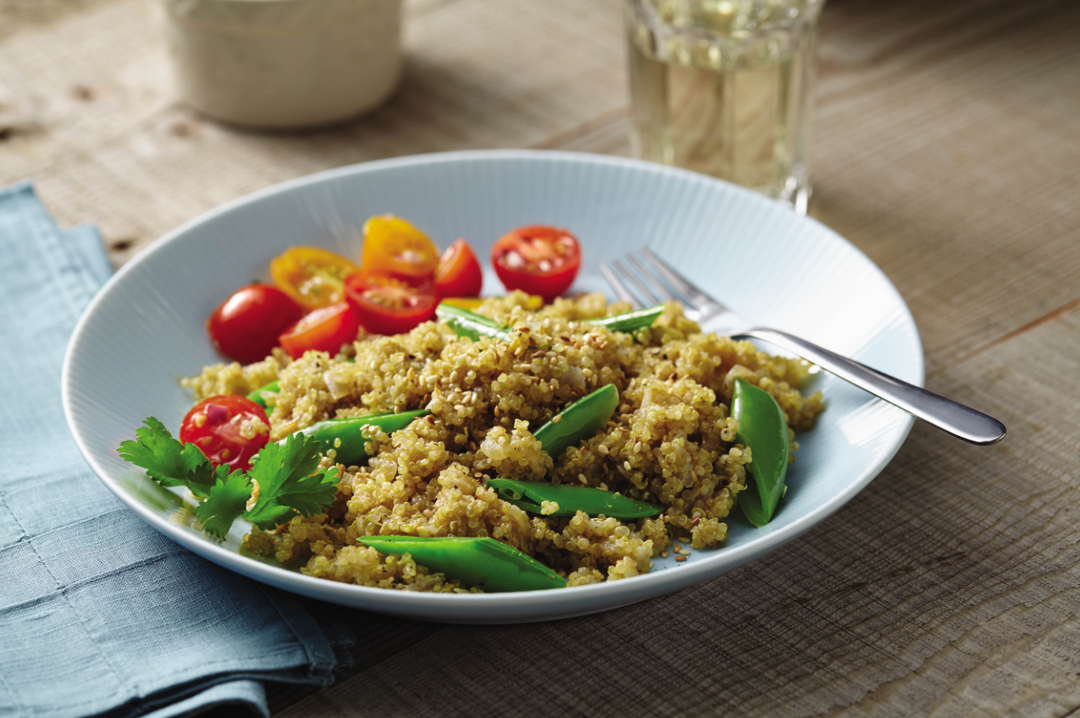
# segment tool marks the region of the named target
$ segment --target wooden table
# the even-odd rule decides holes
[[[816,190],[811,213],[852,241],[885,271],[907,300],[923,335],[931,389],[988,411],[1008,424],[1010,436],[998,446],[977,449],[921,424],[873,485],[810,535],[740,570],[670,596],[594,617],[535,625],[496,627],[443,626],[346,612],[360,636],[355,665],[330,688],[310,695],[277,689],[271,703],[281,717],[477,714],[485,715],[986,715],[1061,716],[1080,714],[1080,130],[1080,4],[1068,1],[831,0],[824,13],[813,171]],[[150,28],[143,0],[0,0],[0,184],[30,176],[62,224],[99,224],[118,266],[166,231],[226,200],[311,171],[387,156],[465,148],[534,147],[626,154],[626,99],[620,8],[615,0],[413,0],[408,6],[409,75],[393,103],[367,119],[322,133],[275,135],[238,131],[206,121],[173,101],[163,52]]]

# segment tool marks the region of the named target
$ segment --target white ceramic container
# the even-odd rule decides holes
[[[299,128],[331,124],[354,118],[383,104],[395,90],[402,74],[401,31],[401,0],[152,0],[160,21],[174,69],[177,89],[182,99],[204,114],[227,122],[261,128]]]

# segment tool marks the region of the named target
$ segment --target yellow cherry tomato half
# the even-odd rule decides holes
[[[359,271],[358,267],[347,259],[327,250],[313,247],[298,246],[291,248],[271,261],[270,268],[271,276],[275,285],[308,311],[332,305],[344,301],[344,281],[346,277]]]
[[[387,214],[371,217],[363,227],[364,240],[361,263],[364,272],[381,272],[400,278],[411,284],[433,279],[439,260],[439,253],[432,240],[409,222],[393,215]]]

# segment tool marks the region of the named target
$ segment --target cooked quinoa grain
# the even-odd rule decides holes
[[[217,393],[247,393],[275,379],[279,384],[268,431],[273,441],[323,419],[427,408],[431,412],[389,436],[376,429],[370,430],[370,458],[364,466],[338,466],[341,478],[336,502],[322,516],[294,519],[271,533],[254,529],[244,544],[249,550],[301,568],[308,575],[355,584],[416,591],[463,591],[458,583],[414,563],[409,556],[385,556],[357,542],[364,535],[489,536],[524,551],[565,576],[572,587],[649,572],[654,556],[668,556],[676,538],[675,561],[683,561],[692,549],[715,548],[727,538],[726,518],[746,484],[750,452],[735,442],[739,423],[729,415],[734,379],[740,376],[770,393],[782,407],[794,435],[811,427],[824,406],[819,392],[805,397],[796,388],[808,372],[805,362],[768,356],[750,343],[703,333],[672,302],[652,327],[626,335],[580,321],[628,310],[625,304],[607,304],[600,294],[558,300],[534,313],[526,310],[527,297],[519,292],[485,301],[478,311],[513,328],[508,341],[459,339],[447,326],[427,322],[407,334],[359,339],[344,355],[310,352],[293,362],[279,352],[251,366],[217,365],[184,382],[199,399]],[[485,482],[498,477],[600,488],[667,507],[660,517],[626,521],[603,516],[554,517],[558,505],[545,501],[541,515],[530,515],[501,499]],[[554,459],[543,452],[533,433],[578,398],[613,383],[621,398],[613,418],[600,432]],[[333,464],[332,450],[323,463]]]

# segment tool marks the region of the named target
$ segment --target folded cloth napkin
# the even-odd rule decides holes
[[[0,716],[62,717],[107,714],[110,718],[183,716],[228,704],[228,715],[268,715],[262,681],[278,681],[326,685],[333,669],[348,657],[348,629],[320,621],[289,595],[237,576],[188,552],[143,523],[94,477],[80,455],[66,425],[61,405],[60,374],[65,347],[80,313],[111,272],[99,236],[91,226],[60,232],[27,183],[0,190],[0,577]],[[321,604],[307,604],[318,614]]]

